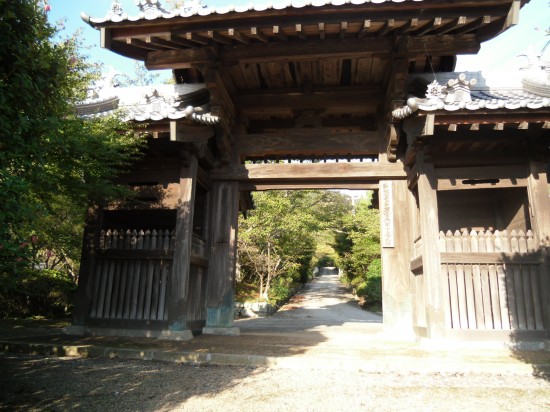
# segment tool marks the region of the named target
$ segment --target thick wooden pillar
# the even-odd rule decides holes
[[[530,211],[530,216],[534,233],[543,258],[543,262],[540,267],[540,281],[544,328],[550,332],[550,199],[548,189],[547,165],[543,162],[531,160],[529,165],[530,173],[528,180],[528,191]]]
[[[238,182],[215,182],[212,188],[212,212],[211,217],[210,256],[209,271],[207,283],[207,314],[206,325],[203,329],[203,333],[210,334],[239,335],[239,329],[233,327],[234,305],[234,285],[236,269],[237,251],[237,240],[239,191]]]
[[[95,276],[96,256],[101,224],[101,210],[97,205],[93,205],[88,208],[86,216],[83,239],[83,245],[81,257],[81,261],[75,305],[73,316],[73,325],[78,326],[84,326],[89,315],[93,297],[94,285],[96,281]]]
[[[180,193],[178,203],[176,226],[175,233],[174,256],[171,277],[169,282],[168,313],[169,330],[173,332],[184,332],[190,339],[192,336],[191,332],[187,330],[186,321],[188,285],[189,283],[193,216],[196,186],[198,163],[197,158],[193,156],[189,156],[180,172]]]
[[[385,332],[391,335],[395,335],[401,338],[414,337],[413,320],[413,299],[410,282],[410,254],[412,239],[412,222],[411,203],[414,199],[407,186],[407,181],[396,181],[380,181],[379,205],[381,224],[382,290],[383,298],[384,328]]]
[[[420,220],[420,230],[422,241],[422,260],[425,291],[426,315],[426,337],[431,338],[444,337],[447,328],[446,321],[446,305],[448,292],[447,281],[441,275],[441,261],[439,247],[439,228],[437,194],[437,183],[433,164],[425,162],[423,152],[419,152],[415,160],[419,175],[417,185],[418,189]]]

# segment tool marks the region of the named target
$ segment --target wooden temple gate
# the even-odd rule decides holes
[[[489,90],[485,85],[451,72],[458,54],[477,53],[481,43],[516,23],[523,0],[480,0],[476,2],[449,0],[317,2],[224,9],[180,9],[168,12],[156,1],[140,0],[141,15],[129,18],[116,3],[104,19],[83,18],[101,32],[101,46],[124,56],[143,60],[149,69],[172,69],[176,83],[169,97],[160,89],[144,92],[144,104],[129,106],[129,121],[145,123],[151,137],[144,159],[119,180],[137,192],[134,199],[114,205],[96,205],[88,215],[74,326],[83,330],[187,339],[194,333],[233,334],[233,285],[235,273],[238,212],[252,208],[250,191],[276,189],[342,188],[379,190],[382,244],[384,325],[387,331],[404,336],[514,339],[546,336],[550,328],[550,275],[548,256],[550,221],[547,173],[550,119],[548,90],[524,83],[525,100]],[[101,107],[116,100],[104,98],[80,106],[87,116],[104,111]]]

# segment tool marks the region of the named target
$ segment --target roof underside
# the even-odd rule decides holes
[[[101,30],[101,45],[121,55],[144,61],[148,69],[174,69],[177,81],[181,83],[204,82],[210,93],[212,112],[225,122],[225,128],[240,137],[244,152],[259,156],[293,154],[322,154],[326,148],[313,142],[335,138],[342,142],[341,155],[376,155],[383,132],[379,126],[395,100],[404,99],[406,77],[411,73],[453,71],[456,54],[478,53],[480,42],[495,36],[516,22],[519,9],[526,1],[502,0],[433,0],[355,1],[296,3],[279,6],[221,10],[178,11],[169,15],[149,8],[136,18],[114,14],[105,19],[91,19],[89,24]],[[297,144],[280,141],[281,152],[264,147],[283,131]],[[337,145],[332,144],[331,150],[338,155]]]

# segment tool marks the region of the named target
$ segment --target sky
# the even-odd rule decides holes
[[[519,24],[494,39],[482,44],[480,52],[473,56],[459,56],[455,71],[475,71],[479,70],[490,72],[505,69],[516,69],[524,63],[523,59],[516,57],[531,45],[539,52],[550,38],[543,30],[550,28],[550,0],[533,0],[521,9]],[[64,18],[65,24],[64,34],[69,35],[82,27],[83,43],[90,48],[84,52],[90,55],[92,61],[103,62],[106,71],[111,66],[120,72],[133,73],[133,61],[99,47],[99,31],[93,29],[80,18],[81,11],[92,17],[104,17],[110,9],[112,0],[48,0],[51,7],[49,18],[51,22],[56,22]],[[250,3],[250,0],[203,0],[204,4],[214,7],[231,3],[236,5]],[[121,4],[125,12],[130,15],[137,15],[139,11],[133,0],[122,0]],[[164,71],[160,79],[170,77],[169,71]],[[545,55],[550,61],[550,46],[547,47]],[[262,2],[266,0],[255,0]]]

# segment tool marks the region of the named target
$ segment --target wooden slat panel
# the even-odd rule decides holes
[[[144,290],[142,278],[142,261],[136,261],[134,265],[134,278],[132,294],[132,299],[130,315],[130,319],[137,319],[137,315],[140,291]]]
[[[458,299],[458,303],[460,319],[460,327],[463,329],[467,329],[469,328],[467,307],[466,292],[464,265],[460,264],[455,265],[456,277]],[[454,251],[459,253],[463,252],[462,249],[462,242],[460,232],[457,230],[454,234]]]
[[[94,286],[94,290],[92,296],[92,301],[90,309],[90,317],[96,317],[97,309],[99,303],[100,297],[100,289],[101,281],[105,276],[103,273],[104,268],[103,267],[103,263],[99,258],[96,264]]]
[[[537,286],[532,284],[531,273],[531,267],[527,265],[521,265],[521,276],[523,281],[523,285],[525,305],[527,328],[531,330],[536,330],[536,324],[535,311],[536,313],[535,303],[533,297],[533,287]],[[518,232],[512,231],[511,236],[512,251],[516,246],[520,253],[527,253],[528,249],[527,244],[527,239],[525,233],[521,230]]]
[[[157,316],[157,320],[166,320],[166,311],[165,313],[166,301],[167,287],[168,271],[170,267],[164,260],[161,264],[161,270],[159,290],[159,300]]]
[[[466,297],[467,306],[468,322],[468,329],[477,329],[477,324],[475,306],[474,287],[473,282],[473,278],[472,265],[464,265],[464,278]],[[469,253],[471,250],[471,243],[468,231],[464,230],[462,233],[462,251],[465,253]]]
[[[297,86],[301,86],[305,83],[312,82],[313,80],[313,62],[309,61],[302,61],[304,62],[299,62],[295,65],[299,71],[300,75],[296,76],[298,77],[298,82]]]
[[[282,88],[291,86],[285,83],[285,75],[283,65],[287,63],[281,62],[276,62],[270,63],[265,64],[267,69],[265,73],[269,76],[265,76],[267,83],[270,88]]]
[[[542,283],[540,280],[540,275],[541,271],[539,266],[530,266],[530,273],[532,289],[535,323],[535,328],[538,330],[544,330],[544,324],[542,310],[543,300],[541,299]]]
[[[152,286],[152,294],[150,314],[150,319],[154,320],[158,320],[158,313],[160,290],[159,288],[160,284],[162,266],[155,264],[154,266]]]
[[[493,299],[496,299],[496,294],[498,290],[498,297],[499,307],[493,302],[493,311],[500,310],[500,320],[502,329],[510,329],[510,323],[515,317],[517,320],[513,291],[513,276],[511,271],[506,271],[504,265],[497,265],[498,275],[498,289],[492,290]],[[508,236],[502,237],[499,231],[495,231],[494,244],[494,251],[507,253],[510,252],[510,246],[507,237]],[[512,293],[509,287],[511,283],[512,287]],[[491,239],[488,236],[488,244]],[[488,251],[491,251],[488,247]]]
[[[159,303],[158,320],[167,320],[167,313],[166,309],[167,303],[167,299],[166,299],[168,290],[171,285],[169,285],[169,276],[172,272],[172,266],[169,261],[161,261],[162,273],[160,281],[161,282],[160,289]],[[165,230],[164,233],[162,246],[164,250],[168,250],[171,245],[171,235],[169,230]],[[175,287],[181,287],[180,283],[176,283]],[[186,247],[185,250],[189,251],[191,247]],[[174,259],[174,266],[177,259]],[[175,279],[171,279],[172,284]]]
[[[148,284],[148,276],[149,262],[142,262],[141,264],[140,283],[137,308],[136,319],[143,319],[144,315],[146,299],[146,295]],[[150,236],[145,236],[142,245],[143,249],[148,250],[151,246],[151,240]]]
[[[109,261],[109,276],[107,282],[107,286],[105,300],[105,305],[104,310],[101,317],[106,318],[110,318],[112,307],[113,293],[115,281],[115,277],[118,273],[118,269],[119,261]]]
[[[130,261],[126,260],[123,260],[123,265],[120,282],[119,286],[119,290],[117,303],[116,318],[121,319],[123,316],[124,307],[125,303],[125,297],[126,287],[129,269]]]
[[[119,301],[119,295],[121,279],[123,270],[125,263],[122,259],[117,264],[116,271],[114,274],[114,284],[112,292],[111,306],[110,311],[109,318],[113,319],[116,318],[118,301]]]
[[[474,294],[474,301],[476,325],[478,329],[485,329],[485,322],[483,310],[483,297],[482,293],[481,270],[481,266],[478,264],[474,264],[472,267],[472,279]],[[475,231],[472,231],[470,235],[470,253],[475,253],[479,252],[479,237]]]
[[[452,328],[456,329],[460,329],[461,327],[460,309],[457,277],[456,268],[455,264],[447,264],[446,269],[448,278],[449,292],[450,301],[451,321]],[[454,252],[455,245],[452,236],[452,234],[449,230],[446,234],[445,249],[447,253]]]
[[[340,69],[341,67],[340,60],[334,59],[328,59],[323,61],[323,85],[328,86],[335,86],[340,84]]]
[[[255,64],[249,63],[239,65],[242,71],[243,77],[246,81],[245,85],[247,89],[259,89],[261,86],[260,78],[259,77],[258,66]]]
[[[489,280],[490,276],[489,271],[489,265],[482,265],[480,269],[481,281],[481,287],[483,303],[483,308],[484,322],[487,329],[494,329],[495,325],[493,315],[491,304],[490,284]],[[485,236],[484,232],[480,232],[479,239],[479,252],[482,253],[487,251],[487,245]]]
[[[527,328],[526,313],[526,307],[524,295],[524,286],[522,278],[522,270],[520,265],[514,263],[510,269],[508,274],[513,274],[514,289],[516,294],[515,299],[516,299],[518,322],[519,328],[523,330]],[[513,232],[511,232],[509,240],[510,244],[510,251],[513,253],[519,253],[519,242],[517,238],[517,235],[514,230]]]
[[[357,64],[355,74],[355,83],[361,85],[373,84],[373,78],[372,71],[373,61],[372,57],[366,57],[364,58],[357,59]]]

